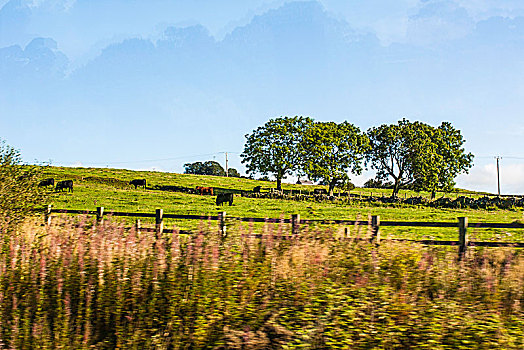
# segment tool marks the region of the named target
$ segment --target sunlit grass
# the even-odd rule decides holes
[[[458,217],[467,216],[470,222],[512,222],[523,218],[522,210],[441,209],[424,206],[396,205],[380,205],[356,202],[351,203],[299,201],[247,198],[235,196],[233,206],[216,207],[215,197],[147,189],[135,189],[127,183],[134,178],[147,178],[149,188],[158,185],[167,185],[193,188],[198,185],[239,190],[251,190],[255,186],[261,184],[266,187],[274,186],[274,183],[245,179],[152,172],[137,172],[119,169],[89,168],[70,168],[48,167],[45,174],[61,179],[73,178],[75,182],[74,193],[60,193],[52,195],[52,203],[55,208],[66,209],[83,209],[92,210],[100,206],[104,207],[106,212],[115,211],[142,212],[152,213],[158,208],[164,209],[164,213],[200,215],[209,216],[225,210],[228,217],[288,218],[293,214],[299,214],[302,219],[354,219],[358,216],[366,218],[370,215],[379,215],[382,221],[426,221],[457,222]],[[457,229],[435,229],[395,228],[383,228],[384,235],[417,239],[457,239]],[[473,238],[479,240],[493,240],[524,241],[523,230],[497,230],[479,229],[470,231]],[[166,227],[176,224],[178,228],[195,230],[198,226],[199,221],[180,221],[166,220]],[[307,191],[312,187],[285,184],[284,188]],[[376,194],[379,190],[373,189],[355,189],[354,193],[363,192]],[[142,219],[144,225],[153,224],[152,220]],[[101,181],[101,177],[113,181]],[[388,190],[380,190],[388,195]],[[260,225],[254,225],[258,231]]]

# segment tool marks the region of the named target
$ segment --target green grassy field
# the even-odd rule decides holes
[[[94,225],[94,218],[61,216],[53,218],[50,225],[44,225],[40,217],[29,218],[14,229],[0,227],[0,307],[0,348],[21,349],[412,349],[523,349],[524,250],[511,248],[471,248],[458,260],[456,247],[439,247],[385,240],[378,245],[368,240],[336,239],[338,226],[307,227],[293,239],[281,239],[280,230],[289,230],[289,225],[238,223],[233,217],[287,217],[298,212],[304,219],[352,219],[358,216],[380,215],[383,220],[422,221],[455,221],[458,216],[468,216],[471,221],[511,222],[522,217],[522,211],[498,210],[456,210],[402,205],[392,206],[334,202],[304,202],[236,197],[233,207],[216,207],[214,197],[153,190],[159,184],[191,187],[198,185],[235,189],[250,189],[258,183],[249,180],[105,169],[48,168],[44,171],[57,180],[71,179],[75,181],[75,193],[56,193],[49,188],[50,200],[56,208],[93,209],[99,205],[111,210],[149,212],[161,207],[168,213],[212,215],[225,209],[230,217],[226,236],[218,234],[217,222],[183,221],[166,223],[195,230],[195,234],[157,233],[143,230],[124,230],[122,222],[109,218]],[[457,239],[457,230],[393,228],[384,227],[383,234],[413,238]],[[523,241],[523,233],[516,231],[477,231],[471,228],[471,240]],[[146,178],[151,186],[147,189],[136,190],[127,184],[132,178]],[[349,227],[351,236],[368,232]],[[259,238],[246,233],[267,233]]]
[[[55,193],[50,190],[52,207],[63,209],[82,209],[93,210],[101,205],[106,211],[153,212],[157,208],[163,208],[165,213],[205,215],[215,215],[221,211],[226,211],[228,217],[288,218],[293,214],[300,214],[302,219],[354,219],[358,216],[365,219],[370,215],[380,215],[382,221],[446,221],[455,222],[459,216],[467,216],[470,222],[512,222],[523,218],[522,210],[484,210],[462,209],[441,209],[422,206],[391,206],[362,203],[347,204],[341,203],[303,201],[303,202],[283,200],[235,197],[233,206],[216,207],[214,196],[204,196],[175,192],[152,190],[155,185],[166,185],[187,187],[206,186],[225,189],[250,190],[255,186],[260,185],[264,188],[275,187],[275,183],[238,178],[229,178],[157,172],[133,171],[121,169],[45,167],[45,177],[53,177],[57,180],[73,179],[75,183],[74,193]],[[455,229],[443,229],[385,228],[382,233],[396,237],[447,239],[455,239],[457,234]],[[522,230],[484,230],[470,230],[471,238],[479,240],[495,240],[524,241]],[[174,224],[178,227],[186,229],[196,229],[200,223],[187,221],[166,221],[167,228]],[[357,188],[351,193],[357,193],[380,195],[389,195],[391,190]],[[146,178],[148,183],[148,189],[136,189],[128,184],[131,179]],[[299,191],[310,191],[318,186],[283,184],[283,188]],[[423,195],[428,196],[428,193],[417,193],[409,191],[401,191],[400,196]],[[451,194],[452,197],[463,194],[459,192]],[[148,220],[143,220],[144,224],[148,224]]]

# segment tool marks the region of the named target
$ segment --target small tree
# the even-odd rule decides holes
[[[218,162],[214,161],[207,161],[205,162],[204,163],[205,175],[220,176],[226,176],[226,173],[224,169]]]
[[[41,177],[41,168],[36,166],[23,165],[18,151],[7,145],[4,141],[0,140],[0,224],[9,226],[22,220],[35,209],[42,205],[46,199],[45,191],[37,185]]]
[[[361,174],[364,157],[369,147],[369,141],[366,135],[361,132],[359,128],[347,122],[337,124],[333,122],[316,122],[314,125],[306,130],[303,141],[300,148],[302,163],[302,170],[307,176],[315,181],[320,180],[328,184],[328,191],[331,196],[336,185],[343,187],[350,179],[348,172],[357,174]]]
[[[207,161],[203,163],[202,162],[188,163],[184,164],[185,172],[187,174],[205,175],[220,176],[226,176],[226,173],[222,166],[216,161]]]
[[[241,177],[240,173],[234,168],[228,168],[228,177]]]
[[[247,173],[260,173],[264,175],[272,174],[276,179],[277,185],[277,189],[281,191],[281,182],[283,178],[297,170],[300,163],[298,146],[301,142],[304,132],[313,121],[307,117],[296,117],[282,117],[270,120],[246,136],[247,140],[242,155],[242,163],[246,164],[247,169]]]
[[[192,163],[188,163],[184,164],[185,172],[185,174],[189,174],[202,175],[205,173],[204,167],[202,162],[196,162]]]

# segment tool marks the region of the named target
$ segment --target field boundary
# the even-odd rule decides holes
[[[145,218],[155,218],[155,228],[141,228],[140,219],[136,221],[135,229],[145,231],[160,233],[172,233],[174,230],[164,229],[164,219],[199,220],[210,220],[219,221],[219,229],[223,236],[226,236],[227,219],[248,222],[282,223],[291,224],[291,237],[296,237],[300,232],[300,226],[310,224],[329,224],[363,226],[367,226],[371,234],[367,239],[379,245],[381,240],[380,227],[425,227],[458,228],[458,240],[417,240],[398,238],[388,238],[388,240],[418,243],[426,245],[451,246],[458,246],[459,260],[464,254],[468,247],[503,247],[524,248],[524,242],[469,241],[468,236],[468,229],[476,228],[524,229],[524,223],[515,222],[511,223],[468,223],[468,217],[458,217],[458,222],[433,222],[411,221],[380,221],[380,216],[372,216],[370,220],[327,220],[319,219],[301,220],[299,214],[292,214],[290,218],[263,218],[241,217],[227,217],[225,212],[221,212],[216,215],[185,215],[164,213],[162,209],[156,209],[155,213],[107,211],[102,207],[97,207],[96,211],[90,210],[55,209],[48,205],[45,215],[46,224],[50,225],[52,214],[95,215],[97,222],[101,222],[105,216]],[[180,231],[181,234],[191,234],[191,231]]]

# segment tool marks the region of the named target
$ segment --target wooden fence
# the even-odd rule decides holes
[[[524,248],[524,242],[501,242],[489,241],[481,242],[468,240],[468,229],[473,228],[524,229],[524,223],[468,223],[468,217],[459,217],[457,222],[412,222],[390,221],[381,221],[379,216],[372,216],[371,221],[365,220],[325,220],[319,219],[301,220],[299,214],[292,214],[290,219],[260,218],[250,218],[228,217],[232,220],[248,222],[283,223],[291,224],[291,232],[293,236],[299,233],[301,225],[316,224],[363,225],[369,226],[372,234],[370,240],[380,245],[381,235],[380,227],[421,227],[444,228],[458,228],[458,240],[418,240],[395,238],[389,238],[387,240],[413,242],[428,245],[457,246],[459,250],[459,257],[463,256],[468,247],[507,247]],[[142,228],[138,219],[136,222],[136,229],[146,231],[161,233],[171,233],[172,230],[164,229],[164,219],[201,220],[214,220],[219,222],[219,228],[223,236],[226,234],[226,212],[220,212],[217,216],[167,214],[161,209],[156,209],[155,213],[136,213],[112,211],[108,213],[112,217],[155,218],[155,228]],[[44,215],[47,225],[51,223],[52,213],[95,215],[98,223],[102,221],[107,212],[101,207],[97,207],[95,211],[89,210],[54,209],[49,205]],[[181,233],[192,234],[189,230]]]

